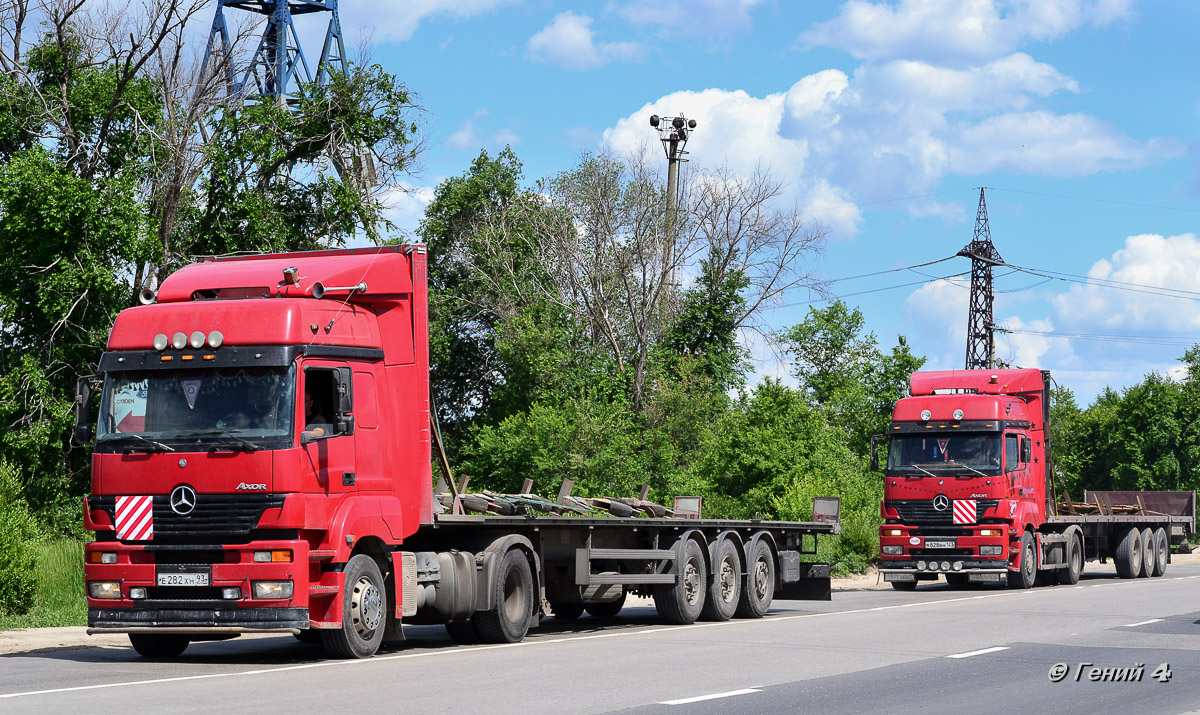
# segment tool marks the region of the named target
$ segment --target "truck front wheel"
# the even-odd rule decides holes
[[[491,585],[494,605],[488,610],[477,613],[472,619],[482,641],[489,643],[515,643],[521,641],[527,633],[534,603],[534,592],[532,571],[525,554],[514,547],[505,553],[495,572],[495,580]]]
[[[363,553],[352,557],[346,564],[341,629],[324,629],[320,631],[323,646],[332,656],[340,658],[368,658],[377,651],[382,641],[386,618],[385,605],[387,601],[384,582],[379,568],[374,559]]]
[[[1028,589],[1033,587],[1036,579],[1036,559],[1033,536],[1027,531],[1021,536],[1020,559],[1020,568],[1016,571],[1007,571],[1007,584],[1009,588],[1018,589]]]
[[[748,554],[747,570],[736,612],[737,616],[744,618],[760,618],[766,615],[772,603],[776,576],[776,568],[774,556],[768,544],[760,538],[753,545]]]
[[[1141,531],[1136,528],[1130,528],[1123,536],[1118,544],[1114,557],[1116,571],[1119,577],[1127,579],[1137,577],[1141,571],[1143,550],[1141,540]]]
[[[171,634],[135,633],[129,633],[129,639],[134,650],[143,657],[157,659],[169,659],[177,657],[182,654],[189,644],[188,636]]]

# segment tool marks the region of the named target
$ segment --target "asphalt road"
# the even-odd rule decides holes
[[[301,645],[289,636],[193,644],[177,662],[149,662],[122,645],[37,651],[0,656],[0,712],[74,713],[95,712],[162,712],[359,713],[366,709],[409,712],[586,713],[621,711],[708,713],[981,711],[1096,712],[1175,713],[1193,711],[1200,702],[1200,564],[1179,564],[1160,579],[1122,580],[1088,573],[1077,587],[1057,586],[1016,592],[990,586],[957,590],[933,584],[905,594],[888,590],[839,591],[832,602],[778,602],[768,618],[678,627],[656,625],[652,606],[628,607],[617,620],[584,617],[570,625],[547,619],[523,643],[503,646],[455,646],[440,627],[411,627],[406,645],[364,661],[324,661],[318,648]],[[1140,668],[1141,680],[1092,681],[1092,669]],[[1049,675],[1057,663],[1067,670],[1062,682],[1052,682]]]

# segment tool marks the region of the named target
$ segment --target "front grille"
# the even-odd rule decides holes
[[[891,500],[885,501],[885,507],[896,510],[901,521],[906,524],[953,524],[953,511],[950,507],[941,511],[934,509],[932,498],[922,500]],[[977,519],[982,518],[990,509],[994,509],[999,503],[1000,499],[976,499]]]
[[[181,587],[175,586],[169,587],[161,586],[159,587],[149,587],[147,596],[152,600],[186,600],[190,601],[207,600],[222,600],[222,587]]]
[[[154,542],[158,542],[176,539],[242,536],[248,535],[257,525],[265,510],[283,507],[285,495],[259,494],[202,494],[197,496],[197,502],[192,512],[185,515],[178,514],[171,509],[168,495],[153,495]],[[115,523],[115,496],[104,496],[91,499],[92,508],[106,510]]]
[[[952,549],[924,549],[914,548],[910,550],[911,557],[928,557],[933,559],[969,557],[974,555],[972,549],[964,549],[960,548]]]

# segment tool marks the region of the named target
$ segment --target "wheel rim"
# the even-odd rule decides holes
[[[690,605],[695,605],[700,600],[701,586],[701,570],[695,559],[688,561],[684,571],[683,587],[686,602]]]
[[[375,584],[366,575],[358,579],[354,585],[352,592],[351,605],[351,618],[357,633],[364,638],[368,638],[381,623],[384,611],[381,592]]]
[[[722,601],[726,603],[734,602],[737,596],[737,573],[730,558],[726,558],[721,563],[719,574],[719,591]]]
[[[753,575],[753,584],[756,598],[761,601],[766,598],[769,585],[769,570],[765,561],[761,558],[756,560]]]
[[[505,580],[504,591],[505,595],[504,606],[505,615],[509,621],[515,623],[519,621],[524,614],[526,599],[525,586],[518,570],[514,568],[508,572]]]

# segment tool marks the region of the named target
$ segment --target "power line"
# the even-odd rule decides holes
[[[918,264],[857,275],[828,280],[827,283],[833,283],[898,272],[924,267],[944,262],[956,258],[955,254],[942,258]]]
[[[996,331],[1002,333],[1036,335],[1038,336],[1107,342],[1189,347],[1194,344],[1200,343],[1200,337],[1192,338],[1180,336],[1147,336],[1096,334],[1030,330],[1026,329],[1013,329],[996,326]]]
[[[917,281],[854,292],[845,294],[783,304],[770,307],[774,309],[792,307],[832,301],[862,295],[935,282],[968,275],[970,270],[958,273]]]
[[[1053,198],[1092,202],[1135,207],[1179,211],[1195,213],[1200,213],[1200,209],[1139,203],[1133,202],[1054,194],[1020,190],[989,187],[993,190],[998,191]]]

